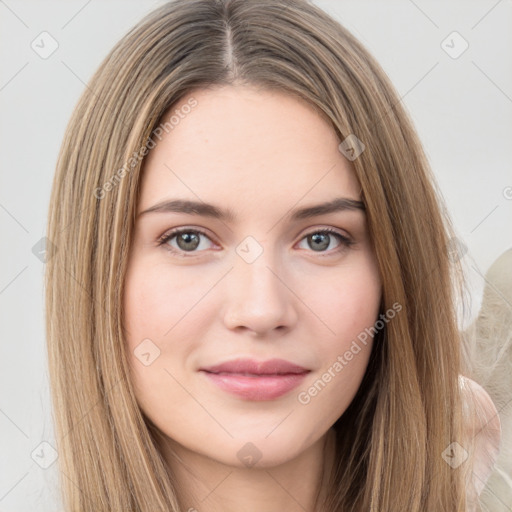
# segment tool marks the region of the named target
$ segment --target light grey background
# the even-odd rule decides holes
[[[44,235],[49,197],[58,150],[72,109],[89,78],[116,41],[145,14],[163,2],[151,1],[42,1],[0,0],[0,141],[1,157],[0,218],[3,242],[0,270],[1,349],[0,356],[0,511],[58,510],[57,464],[44,469],[39,466],[52,460],[51,446],[54,442],[46,364],[42,278],[45,266],[31,250]],[[512,2],[507,0],[419,1],[316,0],[316,4],[333,14],[367,46],[390,76],[415,123],[456,226],[459,239],[469,248],[463,259],[472,288],[473,308],[460,322],[465,326],[478,311],[484,282],[482,276],[496,258],[512,245],[512,122]],[[55,52],[44,60],[30,47],[33,40],[43,51],[40,33],[46,30],[59,44]],[[460,50],[464,41],[451,33],[457,31],[470,47],[456,59],[448,55]],[[44,48],[48,50],[51,40],[45,39]]]

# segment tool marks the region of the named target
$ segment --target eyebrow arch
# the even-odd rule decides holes
[[[137,217],[150,213],[177,213],[194,214],[213,218],[225,221],[233,222],[236,216],[232,210],[219,207],[208,203],[189,200],[173,199],[162,201],[139,213]],[[348,198],[336,198],[328,202],[299,209],[293,211],[288,215],[291,221],[296,221],[339,211],[352,210],[360,210],[365,211],[364,202]]]

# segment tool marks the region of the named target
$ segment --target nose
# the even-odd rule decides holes
[[[234,267],[227,277],[225,308],[223,313],[225,326],[231,330],[248,330],[260,335],[266,335],[275,330],[289,330],[296,322],[298,317],[296,306],[297,299],[293,292],[293,287],[288,274],[275,264],[275,260],[271,257],[270,252],[265,250],[254,262],[247,262],[241,257],[235,254]]]

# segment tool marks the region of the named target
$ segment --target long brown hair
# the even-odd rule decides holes
[[[458,376],[460,371],[459,338],[454,307],[453,278],[447,248],[452,231],[448,219],[440,212],[441,199],[417,136],[395,90],[375,60],[345,28],[307,0],[175,0],[155,10],[132,29],[111,51],[84,90],[65,133],[54,179],[48,219],[48,238],[56,247],[46,265],[47,344],[63,496],[68,511],[178,511],[180,506],[175,482],[158,447],[157,436],[138,408],[131,384],[123,331],[123,287],[140,187],[142,151],[164,114],[172,105],[197,88],[243,84],[278,90],[306,101],[330,122],[341,141],[353,133],[367,148],[352,163],[360,185],[383,286],[382,311],[399,302],[403,310],[378,333],[364,381],[349,408],[336,423],[337,447],[335,470],[328,476],[328,496],[321,510],[389,512],[441,511],[460,512],[465,511],[464,466],[452,468],[441,455],[454,440],[463,444]]]

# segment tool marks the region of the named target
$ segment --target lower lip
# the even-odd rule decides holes
[[[209,379],[223,390],[248,400],[261,401],[276,399],[284,395],[299,385],[308,373],[296,374],[249,376],[238,374],[218,374],[202,371]]]

